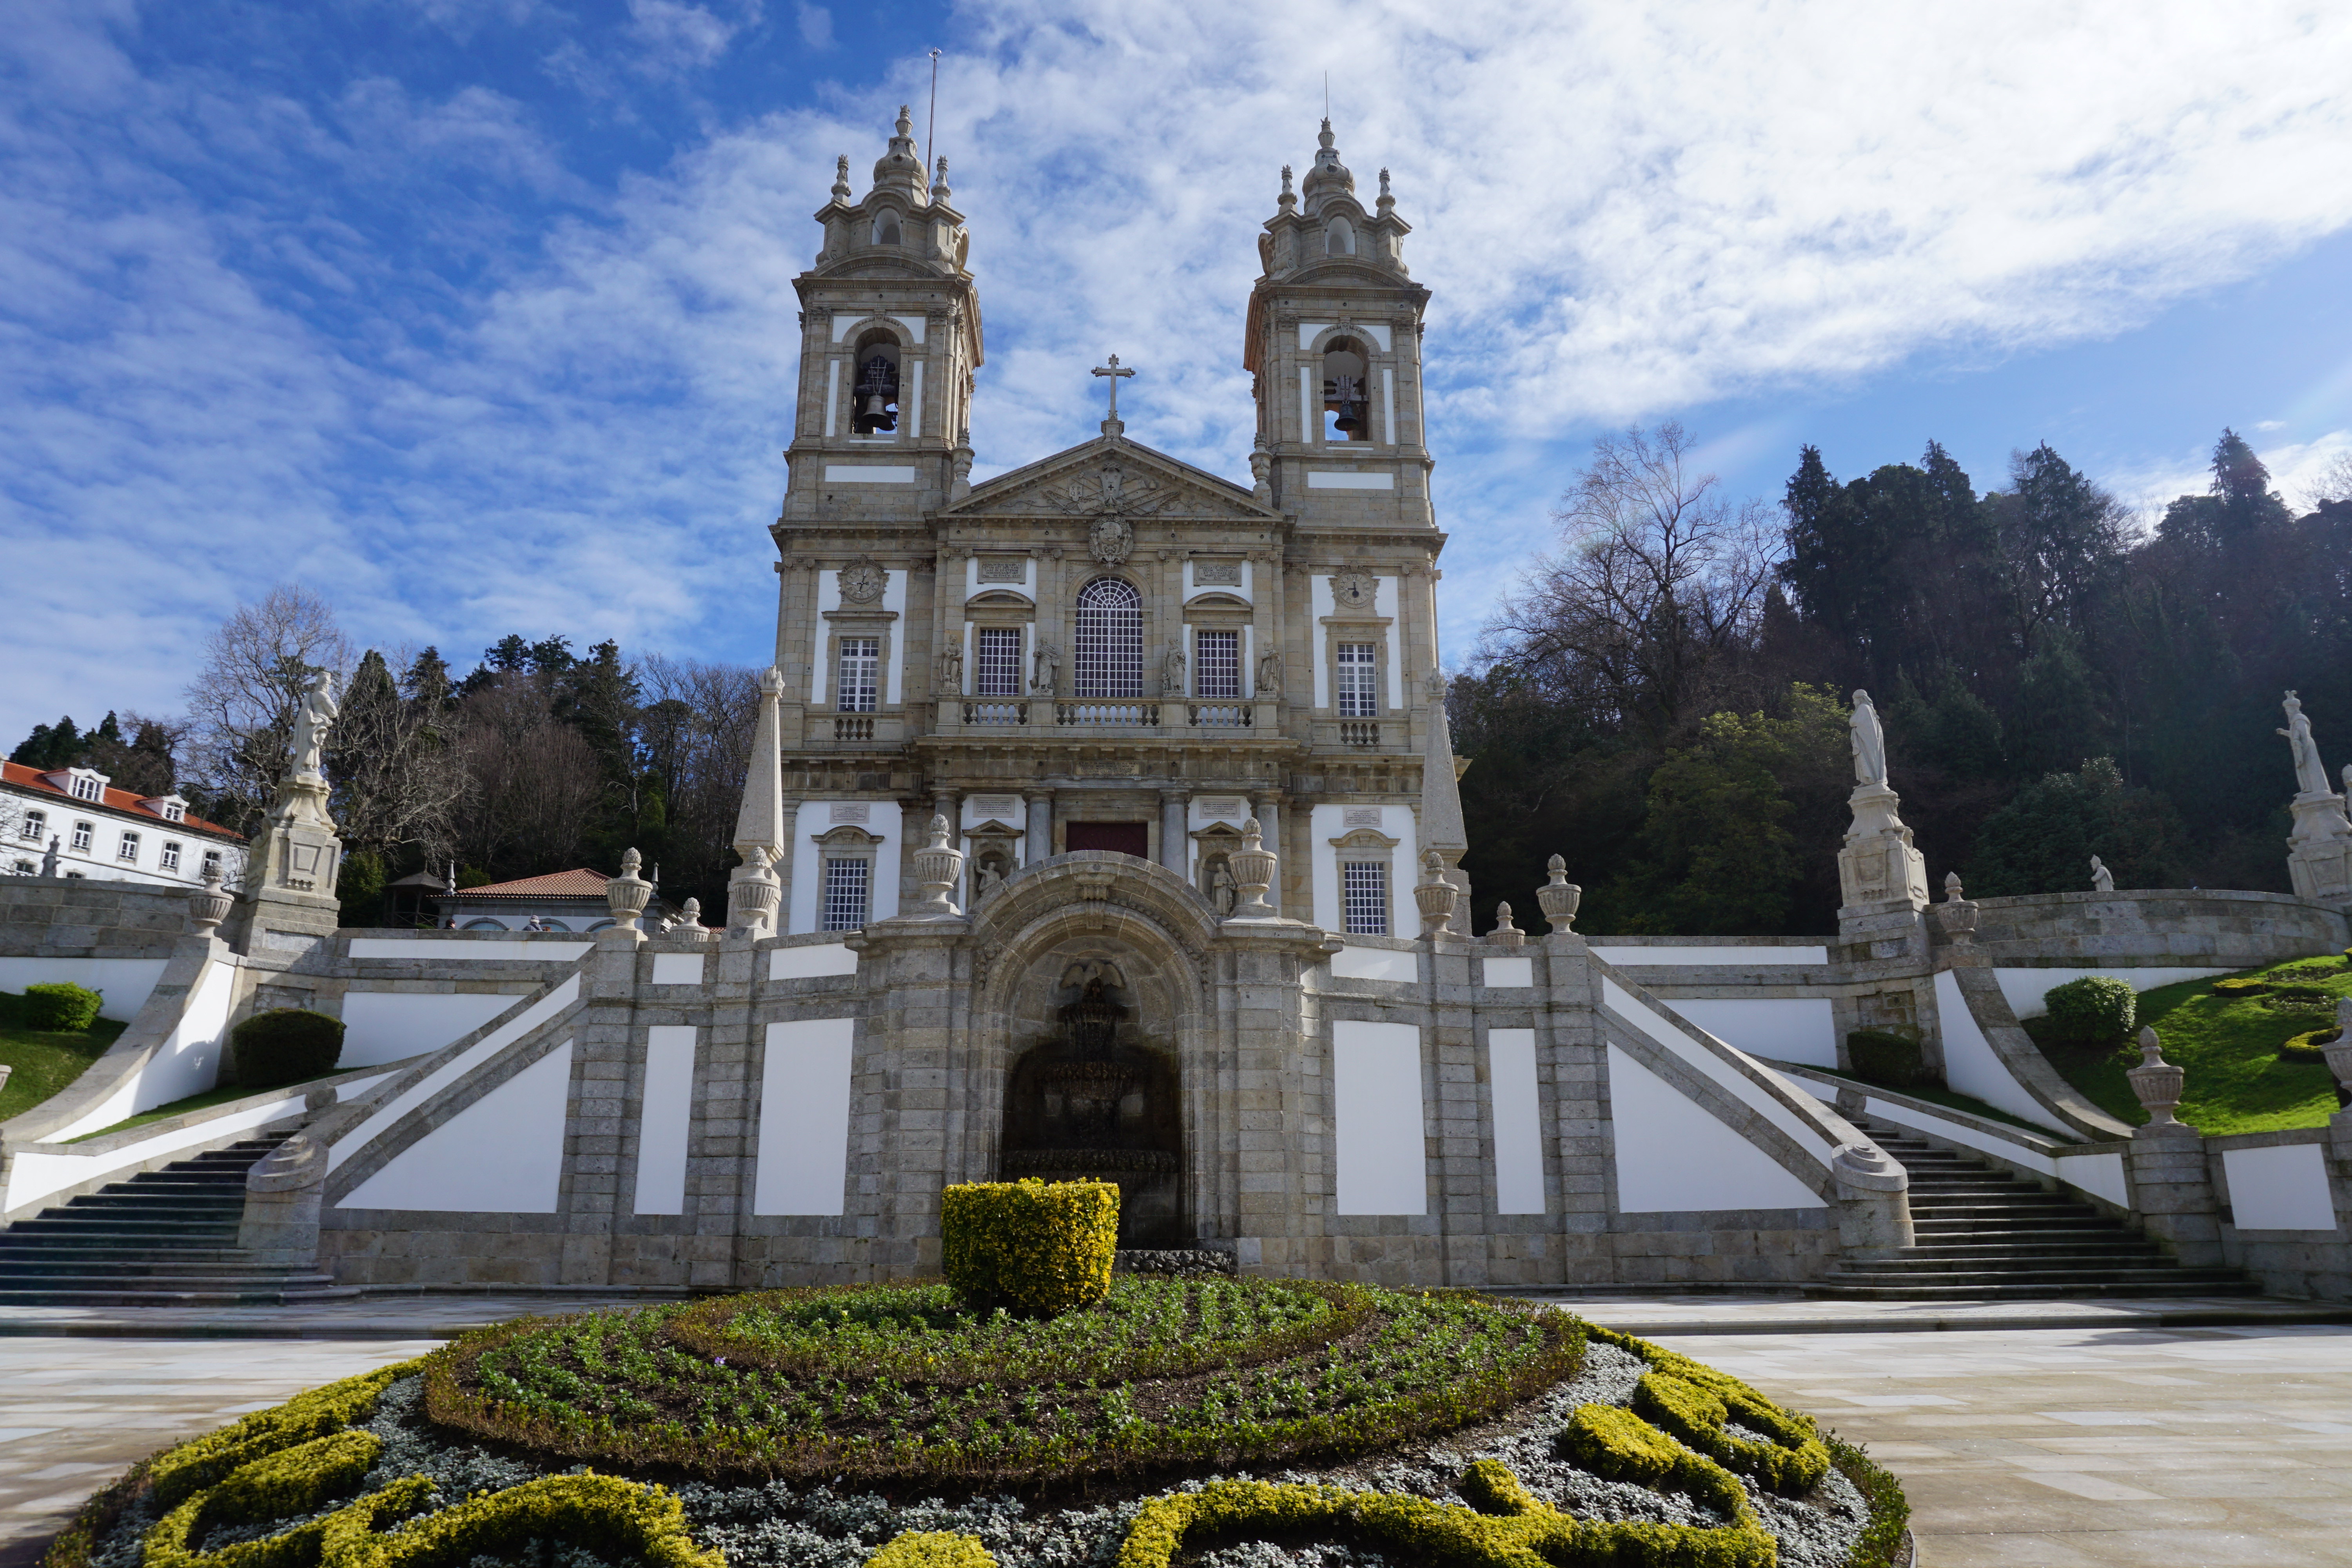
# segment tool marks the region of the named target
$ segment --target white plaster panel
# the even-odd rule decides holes
[[[1603,961],[1622,967],[1648,965],[1811,964],[1827,963],[1827,953],[1824,946],[1612,946],[1595,943],[1590,951]]]
[[[2233,1222],[2238,1230],[2333,1231],[2337,1226],[2323,1149],[2317,1142],[2265,1147],[2224,1149],[2222,1156]]]
[[[1483,960],[1483,984],[1489,988],[1527,988],[1535,985],[1532,957],[1489,957]]]
[[[1746,1053],[1768,1058],[1832,1069],[1839,1066],[1832,1002],[1828,999],[1745,997],[1717,999],[1665,998],[1664,1005],[1698,1028]]]
[[[917,357],[911,363],[911,396],[906,406],[908,436],[910,440],[919,440],[922,431],[923,394],[925,361]]]
[[[1376,576],[1375,614],[1387,619],[1383,633],[1387,682],[1387,707],[1391,717],[1401,720],[1405,707],[1400,639],[1399,578],[1390,575]],[[1411,880],[1419,880],[1417,871]]]
[[[1413,952],[1350,946],[1332,954],[1330,962],[1333,976],[1339,978],[1411,983],[1417,978],[1417,959]]]
[[[527,943],[454,940],[356,938],[350,942],[350,956],[355,960],[384,960],[416,962],[476,961],[571,963],[591,951],[593,943],[534,942]]]
[[[1325,637],[1322,634],[1322,621],[1334,614],[1335,605],[1328,575],[1311,572],[1308,576],[1311,634],[1308,638],[1312,666],[1312,702],[1316,707],[1328,710],[1335,708],[1336,704]]]
[[[851,974],[856,972],[858,956],[845,944],[832,944],[787,947],[772,950],[769,956],[769,979],[775,980]]]
[[[1834,1151],[1822,1133],[1710,1050],[1688,1039],[1615,982],[1603,978],[1603,1003],[1660,1046],[1717,1082],[1738,1101],[1749,1106],[1794,1141],[1799,1148],[1811,1152],[1825,1163]]]
[[[163,959],[124,959],[26,956],[0,958],[0,990],[21,994],[30,984],[71,984],[101,993],[100,1016],[127,1023],[134,1019],[162,977],[168,961]]]
[[[337,1205],[338,1208],[530,1214],[553,1214],[558,1207],[573,1043],[568,1040],[425,1134],[357,1186]]]
[[[1193,559],[1187,558],[1183,564],[1182,584],[1183,596],[1188,599],[1198,593],[1208,592],[1234,596],[1254,604],[1254,563],[1244,558],[1240,563],[1242,582],[1238,587],[1223,584],[1204,589],[1196,582]]]
[[[912,465],[841,464],[827,463],[824,467],[824,482],[828,484],[867,484],[912,485],[916,482],[916,470]]]
[[[1624,1214],[1825,1207],[1823,1200],[1763,1152],[1614,1044],[1607,1046],[1612,1145],[1618,1188],[1617,1212]]]
[[[1340,1020],[1333,1022],[1334,1126],[1336,1154],[1336,1211],[1341,1215],[1421,1215],[1427,1211],[1427,1177],[1419,1028],[1412,1025]]]
[[[1543,1214],[1546,1208],[1535,1032],[1532,1028],[1499,1028],[1487,1031],[1496,1190],[1496,1213],[1506,1215]]]
[[[660,953],[654,956],[651,981],[654,984],[700,985],[703,982],[705,958],[702,954]]]
[[[106,1098],[72,1123],[49,1135],[49,1142],[61,1142],[101,1130],[140,1112],[210,1089],[216,1085],[235,992],[235,969],[229,963],[215,962],[206,964],[186,998],[178,1019],[162,1045],[137,1071],[121,1081]]]
[[[1306,474],[1308,489],[1341,489],[1391,490],[1394,487],[1393,474],[1383,471],[1349,470],[1309,470]]]
[[[1318,805],[1310,809],[1310,880],[1314,922],[1328,931],[1344,936],[1345,924],[1338,869],[1338,853],[1330,841],[1352,830],[1344,826],[1348,806]],[[1379,832],[1400,842],[1391,853],[1391,930],[1383,934],[1411,938],[1420,932],[1419,912],[1411,890],[1419,879],[1416,824],[1412,805],[1381,805]]]
[[[848,312],[836,312],[833,319],[833,342],[842,342],[851,329],[878,318],[872,316],[860,316]],[[892,321],[906,331],[911,342],[918,345],[924,343],[927,329],[927,320],[921,317],[888,316],[878,319]]]
[[[902,679],[908,638],[907,599],[910,574],[903,570],[887,571],[885,591],[880,602],[881,607],[898,616],[896,634],[887,639],[889,653],[883,702],[895,707],[902,701]]]
[[[656,1026],[649,1027],[639,1127],[634,1212],[639,1215],[674,1215],[682,1214],[686,1185],[697,1030],[692,1026]]]
[[[802,802],[795,817],[796,846],[793,862],[793,884],[789,893],[789,923],[781,935],[815,931],[822,888],[822,857],[813,839],[833,828],[830,814],[833,799]],[[890,919],[898,913],[899,891],[899,845],[902,832],[901,809],[897,801],[874,799],[865,830],[883,841],[875,847],[876,858],[870,888],[870,919]]]
[[[1864,1099],[1865,1115],[1911,1131],[1927,1133],[1952,1142],[1994,1154],[2038,1175],[2056,1176],[2060,1172],[2057,1162],[2035,1148],[1997,1133],[1871,1097]]]
[[[1996,980],[2013,1014],[2021,1019],[2043,1016],[2047,1010],[2042,997],[2048,990],[2086,976],[2103,975],[2122,980],[2138,993],[2189,980],[2236,973],[2230,968],[2206,967],[2056,968],[1999,968],[1994,971]]]
[[[845,1213],[854,1019],[835,1018],[771,1023],[766,1027],[753,1212],[762,1215],[838,1215]]]
[[[346,993],[341,1008],[346,1032],[339,1068],[347,1068],[385,1064],[436,1051],[474,1031],[516,1003],[517,995],[499,994],[353,991]]]
[[[330,1170],[335,1169],[407,1113],[572,1005],[579,997],[582,979],[575,973],[553,987],[550,993],[394,1098],[334,1142],[329,1155]],[[502,998],[510,1008],[518,999]]]
[[[2123,1154],[2117,1152],[2105,1152],[2072,1156],[2060,1156],[2053,1162],[2058,1179],[2123,1207],[2130,1207]]]
[[[1301,321],[1298,328],[1298,346],[1301,352],[1311,352],[1316,338],[1336,323],[1328,321]]]
[[[2027,1121],[2070,1138],[2074,1135],[2016,1079],[1992,1048],[1969,1008],[1955,974],[1947,970],[1934,975],[1939,1032],[1942,1040],[1948,1086]]]

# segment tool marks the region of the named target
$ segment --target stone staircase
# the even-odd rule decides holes
[[[2148,1297],[2258,1295],[2261,1288],[2237,1268],[2180,1267],[2139,1231],[2078,1200],[2052,1192],[1979,1159],[1943,1149],[1885,1124],[1855,1118],[1855,1124],[1907,1169],[1916,1245],[1891,1258],[1839,1261],[1805,1289],[1810,1297],[1882,1300],[1996,1300],[2111,1296]]]
[[[280,1302],[289,1292],[311,1293],[333,1286],[330,1277],[258,1264],[236,1246],[247,1172],[287,1135],[254,1138],[110,1184],[0,1230],[0,1305],[162,1306]]]

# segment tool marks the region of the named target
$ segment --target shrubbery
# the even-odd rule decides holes
[[[2087,1048],[2106,1046],[2129,1037],[2136,1025],[2136,994],[2126,982],[2111,976],[2091,974],[2047,990],[2043,998],[2053,1035],[2064,1043]]]
[[[1872,1082],[1896,1089],[1909,1088],[1920,1080],[1925,1068],[1919,1041],[1892,1031],[1867,1029],[1850,1032],[1846,1037],[1852,1071]]]
[[[314,1011],[283,1008],[254,1015],[234,1027],[231,1037],[236,1077],[240,1085],[259,1088],[306,1081],[333,1072],[339,1059],[346,1028],[341,1019]]]
[[[103,1001],[100,994],[69,983],[27,984],[20,1015],[25,1029],[43,1032],[84,1033],[96,1022]]]
[[[1002,1306],[1024,1316],[1046,1317],[1101,1301],[1108,1292],[1117,1244],[1119,1191],[1115,1184],[1100,1182],[1049,1183],[1034,1178],[1014,1183],[952,1184],[942,1194],[942,1261],[947,1281],[969,1300],[983,1307]]]
[[[941,1531],[908,1531],[899,1534],[867,1559],[864,1568],[996,1568],[995,1560],[980,1539],[971,1535]]]

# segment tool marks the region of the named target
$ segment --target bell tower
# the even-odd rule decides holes
[[[824,230],[823,247],[813,267],[793,279],[802,305],[803,353],[782,521],[915,519],[965,494],[972,458],[968,421],[974,374],[983,357],[978,296],[967,263],[969,238],[964,217],[951,206],[945,157],[929,173],[916,151],[908,108],[901,107],[886,154],[875,163],[870,190],[853,202],[846,155],[840,159],[830,201],[814,216]]]
[[[1401,253],[1411,226],[1397,216],[1387,169],[1381,170],[1376,205],[1364,207],[1326,118],[1313,163],[1297,192],[1286,165],[1276,214],[1265,222],[1258,244],[1264,270],[1249,300],[1244,362],[1254,376],[1258,421],[1254,467],[1269,503],[1297,516],[1301,526],[1433,527],[1422,399],[1421,326],[1430,292],[1411,279]]]

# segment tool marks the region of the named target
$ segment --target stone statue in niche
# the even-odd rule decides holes
[[[1211,900],[1220,918],[1229,917],[1234,911],[1237,898],[1237,890],[1227,862],[1222,856],[1213,863],[1211,877]]]
[[[2290,690],[2285,693],[2283,706],[2288,720],[2287,726],[2274,731],[2289,741],[2297,777],[2298,792],[2305,795],[2325,795],[2332,793],[2327,773],[2320,759],[2308,719],[2304,714],[2296,692]]]
[[[1858,689],[1853,693],[1853,710],[1850,722],[1854,773],[1858,784],[1868,787],[1885,787],[1887,781],[1884,731],[1867,690]]]
[[[1279,651],[1263,654],[1257,661],[1255,686],[1256,695],[1262,699],[1273,699],[1282,696],[1283,661]]]
[[[1057,644],[1041,639],[1035,649],[1033,660],[1032,693],[1037,695],[1051,695],[1056,690],[1058,667],[1062,655]]]
[[[1179,646],[1172,642],[1168,647],[1161,662],[1161,679],[1164,694],[1171,696],[1181,696],[1186,689],[1186,657]]]
[[[960,642],[950,641],[935,658],[935,680],[937,691],[942,695],[959,694],[961,690],[963,655]]]
[[[2115,890],[2114,876],[2110,868],[2106,868],[2098,855],[2093,855],[2090,858],[2093,890],[2099,892],[2111,892]]]

